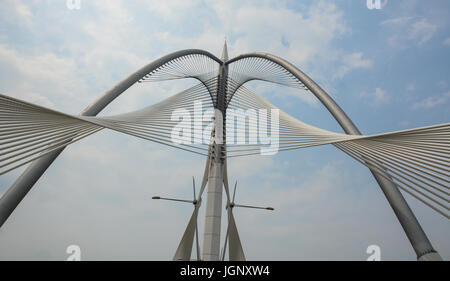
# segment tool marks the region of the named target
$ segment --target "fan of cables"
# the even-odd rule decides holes
[[[227,86],[227,100],[228,104],[226,124],[227,140],[227,156],[232,157],[281,151],[326,144],[332,144],[355,159],[394,183],[401,189],[449,219],[450,141],[450,125],[446,124],[404,131],[371,136],[352,136],[334,133],[317,128],[304,123],[283,112],[242,85],[251,80],[260,80],[280,84],[285,86],[307,90],[306,86],[283,67],[268,59],[260,57],[245,57],[229,64],[229,74]],[[273,110],[279,110],[275,116],[277,120],[269,112]],[[264,114],[256,114],[262,110]]]
[[[157,68],[146,75],[139,81],[139,83],[171,80],[189,78],[194,78],[202,82],[209,91],[211,96],[215,101],[217,90],[218,62],[207,56],[200,54],[190,54],[188,55],[182,56],[175,59],[171,60]]]
[[[283,67],[276,63],[265,58],[257,57],[246,57],[229,64],[227,87],[227,101],[230,101],[237,90],[245,83],[252,80],[259,80],[278,84],[290,87],[305,90],[309,90],[302,82]]]
[[[227,157],[233,157],[257,154],[272,154],[280,151],[296,149],[304,147],[328,144],[339,141],[346,141],[355,139],[362,136],[358,136],[336,133],[325,130],[309,125],[298,120],[279,109],[267,101],[242,85],[237,91],[228,106],[226,113],[226,129]]]
[[[366,136],[349,135],[330,132],[304,123],[277,108],[250,90],[242,86],[238,89],[227,110],[227,157],[236,157],[248,155],[282,151],[327,144],[332,144],[356,160],[397,185],[400,188],[445,217],[449,219],[450,159],[450,123],[376,135]],[[273,110],[278,111],[278,120],[272,120],[273,116],[269,114],[254,114],[262,109],[267,113]],[[271,140],[267,142],[260,140],[260,135]],[[255,132],[252,143],[252,131]],[[236,141],[240,137],[244,141]]]
[[[26,164],[51,152],[83,138],[102,129],[102,127],[86,122],[84,122],[70,115],[58,112],[28,103],[6,96],[0,94],[0,175]]]
[[[438,125],[373,136],[347,142],[334,143],[335,146],[355,159],[393,182],[401,189],[449,219],[450,155],[450,124]]]
[[[304,123],[277,108],[261,97],[242,86],[238,88],[227,108],[224,121],[226,141],[226,157],[237,157],[254,154],[271,154],[281,151],[320,145],[332,144],[361,163],[387,179],[393,182],[400,188],[449,219],[450,157],[450,124],[444,124],[369,136],[349,135],[327,131]],[[4,95],[0,95],[0,175],[105,128],[201,155],[208,155],[214,119],[214,104],[208,89],[201,83],[160,102],[135,112],[106,117],[73,116],[21,101]]]
[[[202,83],[193,87],[153,105],[137,111],[114,116],[104,117],[73,116],[22,101],[0,94],[0,175],[26,164],[53,151],[66,146],[100,130],[106,128],[169,146],[203,155],[207,155],[212,126],[202,124],[211,123],[214,115],[213,104],[208,91]],[[194,113],[196,106],[203,113],[199,116]]]

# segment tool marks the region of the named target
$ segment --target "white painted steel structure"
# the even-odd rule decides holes
[[[165,199],[194,203],[194,211],[175,254],[174,260],[190,260],[194,237],[197,237],[197,258],[200,259],[197,221],[198,211],[201,205],[203,192],[207,189],[206,212],[202,251],[202,260],[221,260],[226,255],[220,255],[220,237],[223,194],[225,189],[228,223],[225,243],[228,248],[230,260],[246,260],[232,211],[233,207],[254,207],[235,204],[229,192],[227,169],[227,158],[258,154],[263,144],[238,145],[226,142],[235,117],[227,119],[230,110],[264,109],[269,111],[277,108],[245,87],[245,83],[252,80],[261,80],[310,91],[321,101],[341,126],[346,134],[330,132],[304,123],[280,110],[279,117],[279,145],[276,150],[283,151],[318,145],[332,144],[370,169],[385,195],[420,260],[441,260],[440,256],[434,249],[398,188],[408,193],[448,219],[449,214],[450,156],[450,123],[364,137],[344,112],[321,87],[300,70],[288,62],[271,54],[261,53],[244,54],[229,60],[225,42],[221,60],[204,50],[182,50],[163,57],[145,66],[116,85],[84,110],[78,117],[48,109],[0,94],[0,175],[19,167],[32,162],[0,200],[0,227],[4,223],[29,190],[67,145],[105,128],[202,155],[207,157],[204,175],[198,193],[192,201],[155,197],[155,199]],[[184,78],[196,78],[199,84],[154,105],[130,113],[107,117],[94,117],[113,100],[136,83]],[[185,109],[192,113],[196,106],[194,101],[201,101],[204,107],[220,113],[214,120],[214,127],[210,130],[211,141],[207,143],[198,142],[188,143],[170,133],[177,123],[170,118],[175,109]],[[189,125],[182,128],[194,132],[204,129]],[[271,116],[263,127],[270,132]]]

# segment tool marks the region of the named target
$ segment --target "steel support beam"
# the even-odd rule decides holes
[[[417,260],[442,260],[439,254],[435,251],[420,224],[410,208],[408,204],[395,184],[371,170],[371,172],[375,178],[386,197],[388,201],[399,221],[417,256]],[[317,84],[309,77],[295,66],[283,59],[267,53],[249,53],[233,58],[226,63],[229,64],[244,58],[254,57],[267,59],[283,67],[303,83],[321,102],[328,110],[347,134],[361,135],[361,133],[352,121],[330,96]]]

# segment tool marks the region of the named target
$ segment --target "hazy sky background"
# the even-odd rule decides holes
[[[68,10],[65,0],[0,0],[0,93],[76,115],[116,83],[147,63],[173,51],[189,48],[205,49],[219,56],[226,36],[230,58],[249,51],[266,51],[289,60],[313,78],[337,101],[364,134],[370,134],[450,122],[450,1],[390,1],[380,10],[368,10],[366,0],[330,1],[92,1],[81,0],[81,9]],[[104,130],[67,148],[38,182],[0,230],[0,259],[66,260],[66,247],[72,244],[80,245],[82,260],[113,259],[168,260],[172,258],[193,209],[192,205],[150,200],[155,195],[192,198],[191,176],[200,181],[205,163],[205,158],[114,132]],[[387,201],[367,169],[330,145],[281,153],[274,156],[257,156],[229,161],[229,181],[238,180],[237,202],[244,204],[271,205],[275,212],[235,208],[235,216],[246,256],[250,260],[341,260],[366,260],[366,247],[373,244],[381,246],[381,258],[385,260],[415,260],[415,254]],[[339,126],[311,93],[254,81],[248,87],[300,120],[331,131],[342,132]],[[136,84],[110,105],[101,116],[136,110],[176,93],[196,82],[188,81]],[[410,196],[405,196],[434,246],[446,260],[450,258],[450,224],[446,219]],[[24,169],[20,169],[0,177],[0,194],[4,193]],[[202,238],[204,210],[199,215],[199,231]],[[226,229],[225,216],[221,228]]]

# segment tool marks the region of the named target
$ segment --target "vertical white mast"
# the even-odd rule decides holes
[[[222,199],[224,168],[225,145],[224,136],[224,118],[217,118],[217,113],[221,113],[225,117],[226,103],[226,85],[228,73],[228,66],[224,63],[219,67],[219,72],[217,92],[216,116],[214,129],[212,135],[211,147],[210,151],[211,155],[211,161],[208,179],[207,197],[203,246],[202,252],[203,260],[208,261],[216,261],[220,259],[220,235],[221,227]],[[228,60],[227,44],[225,40],[221,59],[225,62]]]

